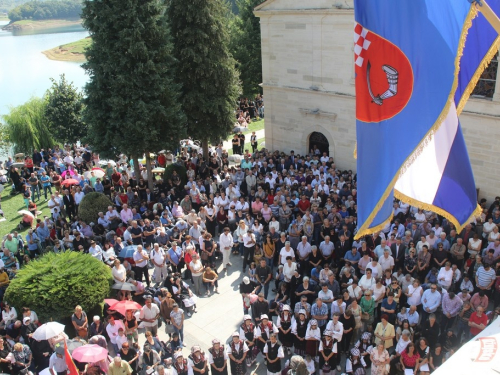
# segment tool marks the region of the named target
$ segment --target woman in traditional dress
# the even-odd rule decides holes
[[[231,375],[245,375],[246,373],[245,358],[249,350],[247,346],[244,341],[240,339],[240,336],[238,332],[234,332],[232,336],[232,340],[231,344],[227,348],[227,353],[230,359]]]
[[[305,337],[308,325],[308,321],[306,319],[306,312],[304,309],[300,309],[298,314],[299,316],[297,320],[295,317],[292,320],[292,333],[294,336],[294,352],[296,355],[305,356],[306,342]]]
[[[319,352],[319,365],[320,375],[322,374],[325,375],[330,373],[335,370],[336,360],[336,351],[333,350],[334,343],[331,336],[332,334],[329,330],[324,330],[323,337],[320,341],[318,350]]]
[[[224,348],[224,345],[220,345],[220,340],[216,339],[212,339],[212,347],[208,349],[208,363],[210,364],[211,370],[212,375],[228,375],[227,364],[228,358],[229,358]]]
[[[251,316],[247,314],[243,318],[244,321],[240,327],[239,333],[239,337],[244,341],[247,346],[249,350],[245,358],[246,364],[249,368],[255,361],[259,351],[256,345],[255,330],[255,326],[252,322]]]
[[[291,309],[289,305],[284,305],[281,313],[278,317],[276,325],[279,331],[278,333],[279,339],[283,347],[283,350],[287,350],[288,354],[291,354],[291,349],[293,345],[293,340],[294,336],[291,330],[292,322],[292,318]]]
[[[277,335],[274,333],[270,333],[270,340],[266,344],[264,348],[263,353],[265,355],[266,361],[267,371],[267,375],[281,375],[282,368],[281,365],[281,359],[284,358],[284,354],[282,346],[278,343],[277,339]]]
[[[194,369],[197,369],[196,373],[201,373],[203,374],[208,373],[208,362],[204,352],[202,351],[200,346],[194,345],[191,349],[191,353],[188,357],[188,373],[194,374]]]
[[[321,338],[321,333],[316,320],[312,318],[309,322],[305,337],[306,341],[306,349],[305,347],[306,354],[309,354],[317,363],[318,357],[318,353],[319,345]]]
[[[257,345],[260,351],[263,353],[263,350],[272,333],[278,333],[278,328],[274,324],[269,318],[267,314],[261,314],[261,323],[256,326],[255,331],[255,337],[257,341]]]
[[[174,354],[174,358],[175,362],[173,366],[173,374],[176,375],[187,375],[188,373],[188,367],[187,360],[183,358],[182,352],[180,351],[179,351]]]

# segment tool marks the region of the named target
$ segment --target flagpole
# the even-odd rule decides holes
[[[491,25],[497,32],[499,35],[500,33],[500,19],[487,3],[486,0],[472,0],[475,4],[477,9],[484,15],[487,20]]]

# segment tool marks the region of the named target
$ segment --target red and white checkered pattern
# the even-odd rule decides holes
[[[367,38],[368,30],[364,28],[359,24],[356,23],[354,31],[354,43],[355,63],[357,66],[362,67],[364,62],[365,52],[369,47],[371,43]]]

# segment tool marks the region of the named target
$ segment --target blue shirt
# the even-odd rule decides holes
[[[37,234],[40,239],[40,241],[44,241],[50,236],[50,232],[46,226],[44,225],[43,229],[40,225],[37,229]]]
[[[431,313],[432,313],[436,311],[439,306],[441,302],[441,294],[435,290],[433,293],[431,289],[427,289],[423,294],[421,299],[423,308],[427,313],[427,309],[428,307]]]
[[[361,259],[361,255],[360,252],[356,252],[355,256],[352,252],[353,251],[350,251],[345,254],[344,259],[353,262],[357,262]]]
[[[36,241],[38,240],[38,238],[36,234],[34,232],[32,235],[28,234],[26,235],[26,239],[27,245],[29,250],[34,251],[34,250],[38,250],[38,245]],[[31,243],[30,245],[29,241],[33,241],[32,245]]]
[[[321,307],[321,308],[316,305],[318,304],[314,303],[311,308],[311,316],[319,316],[328,315],[328,308],[326,304],[324,302]],[[327,319],[316,319],[318,324],[318,328],[323,326],[327,323]]]

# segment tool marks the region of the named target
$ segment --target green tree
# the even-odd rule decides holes
[[[64,73],[60,78],[59,83],[51,77],[52,87],[46,92],[47,104],[45,114],[49,123],[50,132],[54,135],[54,138],[62,142],[68,142],[72,143],[86,135],[88,130],[82,118],[83,114],[83,96],[74,86],[72,82],[70,83],[67,82]]]
[[[45,115],[46,101],[41,98],[33,97],[27,102],[11,109],[9,114],[3,116],[3,118],[10,141],[14,146],[16,152],[30,152],[34,149],[47,148],[53,146],[55,142],[48,126],[48,121]]]
[[[100,211],[104,213],[107,211],[107,207],[113,205],[113,204],[107,196],[103,194],[95,192],[92,192],[85,195],[80,204],[78,208],[78,217],[86,223],[89,224],[98,220],[99,216],[98,215]]]
[[[89,126],[88,140],[96,152],[117,154],[123,152],[131,156],[134,160],[142,158],[142,154],[167,148],[173,149],[185,135],[185,119],[179,101],[180,86],[173,81],[175,61],[172,57],[172,46],[164,13],[165,9],[161,2],[154,0],[109,0],[105,2],[85,0],[82,14],[84,25],[89,31],[93,42],[86,52],[87,62],[83,65],[91,79],[85,89],[87,96],[86,100],[85,119]]]
[[[237,72],[235,68],[235,61],[231,55],[228,46],[229,38],[226,19],[227,8],[225,3],[221,0],[189,0],[168,0],[167,14],[174,45],[173,53],[179,62],[179,66],[176,78],[182,85],[181,103],[187,118],[187,128],[189,136],[202,140],[204,153],[207,157],[209,141],[218,141],[225,138],[232,130],[235,121],[234,110],[240,90]]]
[[[250,97],[263,92],[259,85],[262,83],[262,67],[261,40],[260,19],[253,14],[253,9],[264,1],[262,0],[237,0],[237,4],[239,11],[239,16],[235,18],[235,29],[233,28],[231,36],[231,51],[234,57],[237,61],[237,67],[240,72],[240,76],[242,83],[243,95]]]
[[[10,137],[9,135],[8,128],[5,124],[1,123],[0,124],[0,151],[4,154],[9,154],[9,150],[11,149],[12,145],[10,141]]]
[[[107,265],[88,254],[68,251],[61,253],[49,253],[25,265],[11,282],[6,291],[5,298],[19,311],[23,306],[27,306],[36,311],[42,321],[60,320],[71,316],[76,305],[81,305],[84,310],[88,311],[93,309],[109,296],[112,279],[111,270]]]

